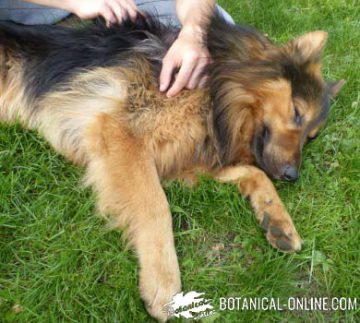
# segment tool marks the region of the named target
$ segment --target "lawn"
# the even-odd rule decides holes
[[[356,0],[296,1],[276,0],[222,0],[221,4],[232,14],[237,23],[244,23],[257,27],[278,43],[312,30],[325,30],[329,32],[328,44],[324,53],[324,73],[327,79],[346,79],[347,83],[336,100],[332,104],[328,123],[317,139],[304,149],[301,178],[294,184],[277,182],[276,186],[305,243],[303,250],[296,254],[282,254],[270,247],[256,221],[249,203],[241,198],[234,187],[203,179],[197,187],[191,189],[176,182],[165,188],[172,209],[177,250],[182,274],[183,290],[205,292],[207,298],[213,298],[217,310],[219,297],[278,297],[285,300],[290,297],[357,297],[357,311],[219,311],[212,318],[219,322],[305,322],[360,322],[360,116],[360,3]],[[145,310],[138,293],[137,263],[133,252],[124,249],[120,232],[107,231],[102,221],[95,216],[93,195],[90,190],[83,188],[79,180],[83,174],[82,170],[71,165],[58,155],[38,136],[17,126],[0,125],[0,322],[153,322]]]

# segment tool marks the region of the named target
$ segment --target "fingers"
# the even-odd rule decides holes
[[[200,86],[200,81],[202,81],[202,83],[205,83],[204,77],[202,75],[205,68],[208,64],[209,63],[209,59],[206,57],[201,57],[198,61],[195,68],[194,69],[186,86],[186,88],[190,89],[194,89],[199,86]]]
[[[104,18],[106,22],[106,26],[109,27],[117,22],[117,19],[115,15],[109,6],[105,6],[100,13],[100,15]]]
[[[121,4],[117,1],[113,1],[115,0],[112,1],[108,3],[110,4],[108,4],[114,14],[116,18],[116,22],[120,24],[126,17],[126,12]]]
[[[169,54],[165,56],[163,60],[163,64],[160,75],[160,91],[162,91],[162,92],[167,90],[170,84],[172,77],[174,71],[176,67],[175,61],[169,57],[170,52]]]
[[[136,22],[137,14],[138,14],[137,10],[136,10],[132,8],[128,8],[128,15],[130,18],[132,22]]]
[[[131,0],[108,0],[104,7],[102,15],[107,22],[107,26],[112,24],[117,23],[121,24],[126,18],[130,18],[135,23],[138,14],[136,4]],[[111,11],[111,14],[108,12]]]
[[[133,22],[135,22],[137,17],[138,11],[138,9],[134,1],[130,0],[128,0],[127,3],[127,11],[130,18]]]
[[[129,0],[125,1],[118,0],[114,0],[113,5],[113,9],[115,13],[119,24],[123,21],[128,17],[134,22],[136,21],[137,13],[137,8],[134,2]]]
[[[134,1],[132,0],[127,0],[126,3],[128,7],[134,9],[132,10],[136,11],[138,10],[136,5]]]
[[[204,86],[206,82],[206,77],[203,76],[203,72],[206,66],[209,64],[210,60],[208,57],[198,57],[194,54],[195,55],[189,55],[185,57],[181,65],[179,72],[176,77],[175,82],[167,92],[167,96],[170,97],[177,95],[183,88],[194,89],[199,86]],[[164,91],[167,90],[170,84],[174,71],[180,64],[176,64],[176,61],[172,58],[172,54],[171,53],[163,59],[163,67],[161,71],[160,78],[160,91]]]
[[[184,60],[182,65],[176,78],[174,83],[171,87],[167,92],[167,96],[170,97],[177,95],[187,84],[188,83],[194,69],[195,65],[195,61],[191,59],[186,59],[188,60]]]
[[[122,23],[125,19],[130,18],[134,23],[139,13],[136,5],[133,0],[99,0],[87,1],[83,1],[69,1],[69,5],[67,10],[75,14],[82,19],[90,19],[95,17],[100,16],[104,18],[108,27],[113,24]]]

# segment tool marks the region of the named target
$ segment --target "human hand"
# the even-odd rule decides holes
[[[102,16],[106,21],[108,25],[120,23],[128,17],[133,21],[135,21],[138,13],[138,10],[133,0],[69,0],[68,2],[69,4],[67,10],[73,13],[82,19],[88,19],[93,18],[98,16]]]
[[[164,92],[168,89],[167,93],[165,94],[169,97],[177,95],[183,88],[192,89],[201,86],[205,83],[205,77],[202,73],[207,65],[211,62],[210,54],[204,43],[203,39],[202,30],[191,27],[184,27],[177,38],[168,51],[163,60],[163,64],[160,76],[160,91]],[[174,73],[179,69],[174,82],[170,89],[169,88]]]

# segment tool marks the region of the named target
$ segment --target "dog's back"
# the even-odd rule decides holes
[[[4,51],[11,51],[13,55],[23,63],[24,79],[31,97],[37,97],[55,88],[59,84],[65,82],[81,69],[90,69],[96,67],[127,65],[133,49],[145,47],[142,54],[147,56],[149,60],[161,62],[162,57],[176,34],[176,29],[168,29],[165,34],[165,26],[161,25],[156,19],[146,19],[138,18],[137,23],[126,22],[120,26],[106,27],[103,21],[95,20],[92,24],[71,28],[60,26],[47,26],[43,25],[33,26],[27,26],[9,22],[0,22],[0,43]]]
[[[146,20],[139,18],[136,24],[128,23],[107,29],[103,22],[98,21],[91,25],[77,28],[69,28],[57,26],[24,26],[6,22],[0,23],[2,54],[2,78],[0,102],[0,120],[13,121],[17,118],[28,127],[37,129],[48,139],[55,149],[73,161],[80,163],[86,162],[84,147],[84,133],[95,121],[98,116],[105,113],[110,114],[118,119],[119,125],[137,137],[142,137],[158,158],[159,167],[164,175],[172,173],[191,165],[194,161],[193,156],[196,148],[199,152],[206,137],[207,117],[209,104],[204,91],[185,91],[176,98],[170,99],[158,91],[158,77],[163,57],[177,33],[176,29],[161,25],[155,18]]]

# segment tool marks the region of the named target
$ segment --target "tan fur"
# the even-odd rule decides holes
[[[327,33],[323,31],[313,31],[299,37],[294,40],[291,44],[291,46],[293,46],[301,50],[303,58],[306,59],[312,58],[316,56],[319,56],[325,44],[328,37]]]
[[[86,130],[96,117],[104,113],[114,113],[120,109],[125,104],[127,96],[125,80],[120,77],[124,74],[121,68],[97,68],[86,73],[80,74],[73,79],[65,89],[50,93],[39,102],[39,112],[36,124],[39,131],[43,134],[56,150],[60,152],[68,158],[77,163],[84,164],[87,159],[84,144],[82,138]]]
[[[87,166],[86,183],[93,187],[98,197],[98,208],[101,214],[108,216],[113,227],[125,229],[128,240],[137,252],[140,264],[140,291],[150,314],[161,320],[167,319],[163,307],[181,287],[179,269],[173,240],[171,215],[165,195],[160,185],[160,178],[178,178],[193,175],[200,169],[215,176],[220,167],[219,158],[213,144],[212,119],[207,90],[183,91],[178,97],[170,99],[158,92],[151,78],[149,67],[142,61],[135,61],[134,69],[108,68],[97,68],[77,75],[64,89],[49,93],[38,102],[39,111],[27,124],[32,128],[37,128],[56,150],[74,162]],[[265,181],[265,192],[274,202],[269,214],[274,214],[274,222],[295,236],[291,243],[294,250],[299,249],[300,240],[271,183],[260,170],[238,166],[240,171],[245,173],[247,189],[239,188],[247,195],[253,196],[253,205],[260,221],[264,206],[261,197],[264,191],[261,187]],[[249,122],[250,132],[246,127],[246,121],[254,116],[246,109],[239,115],[230,116],[236,120],[231,132],[239,134],[232,139],[231,146],[235,155],[241,154],[250,159],[249,146],[253,124]],[[11,102],[1,106],[2,114],[15,120],[15,111],[24,118],[27,101],[23,98],[10,101],[11,85],[2,97],[3,102]],[[17,90],[22,89],[19,77],[9,72],[7,84],[16,84]],[[258,175],[257,185],[251,187],[252,171]],[[276,247],[276,240],[268,234],[269,242]],[[238,92],[242,100],[253,100]],[[242,176],[228,181],[240,180]]]
[[[27,123],[31,128],[32,124],[32,119],[30,113],[29,114],[30,109],[24,109],[24,107],[31,107],[33,104],[30,99],[25,96],[25,86],[22,81],[23,75],[22,61],[20,59],[13,51],[5,51],[5,49],[0,46],[0,76],[1,74],[0,83],[0,120],[7,122],[14,122],[18,119],[23,124]]]
[[[154,161],[143,140],[135,137],[126,130],[122,130],[118,120],[106,114],[98,117],[93,126],[89,128],[87,136],[87,149],[90,161],[87,170],[87,182],[93,186],[98,195],[98,207],[102,213],[111,215],[113,227],[127,228],[127,235],[130,242],[136,249],[140,264],[140,291],[150,314],[162,319],[166,316],[162,311],[162,306],[169,301],[172,295],[180,290],[180,274],[173,240],[171,215],[165,195],[162,189]]]
[[[302,240],[297,232],[293,223],[278,195],[272,183],[264,173],[256,167],[250,166],[234,166],[222,169],[219,173],[217,173],[215,178],[223,182],[231,182],[237,185],[242,195],[249,197],[257,218],[261,224],[264,223],[264,217],[268,217],[268,222],[263,229],[267,231],[266,236],[268,240],[275,248],[279,248],[279,236],[277,236],[271,228],[277,227],[282,233],[281,239],[289,244],[289,251],[297,250],[301,249]]]
[[[242,194],[249,197],[257,218],[266,232],[266,237],[273,246],[284,251],[295,251],[301,248],[301,240],[273,185],[264,172],[253,166],[254,159],[251,150],[251,141],[261,119],[272,125],[273,141],[266,149],[275,151],[281,162],[294,160],[294,145],[301,145],[301,130],[292,124],[294,103],[291,97],[291,87],[288,81],[280,80],[266,82],[251,90],[238,86],[236,71],[229,73],[229,78],[219,90],[223,95],[223,105],[230,110],[227,119],[229,133],[227,157],[231,166],[224,167],[221,162],[220,152],[214,131],[214,117],[207,89],[190,91],[185,90],[175,98],[168,98],[157,90],[157,83],[152,74],[149,63],[140,57],[134,57],[127,68],[116,67],[96,68],[79,73],[63,87],[47,94],[35,102],[27,97],[22,78],[22,63],[15,55],[1,52],[0,120],[13,123],[18,117],[23,124],[42,133],[56,150],[72,161],[86,167],[86,183],[92,186],[97,195],[99,212],[108,218],[113,227],[124,229],[129,242],[136,250],[140,265],[140,291],[150,314],[161,321],[168,319],[162,307],[181,289],[180,273],[174,245],[171,216],[168,203],[159,179],[183,178],[193,180],[197,172],[207,173],[222,182],[233,182]],[[316,34],[300,40],[290,46],[305,46],[307,51],[314,38],[321,38],[322,34]],[[313,109],[304,102],[298,102],[299,108],[311,119],[316,117],[310,114]],[[315,75],[319,72],[319,66],[309,66]],[[263,55],[259,48],[253,48],[255,54]],[[36,113],[30,113],[36,104]]]

